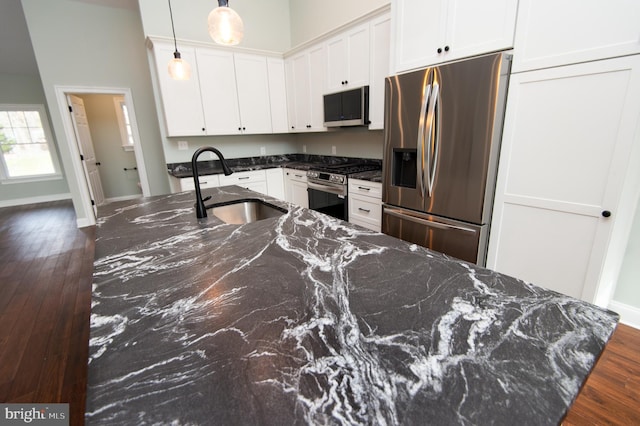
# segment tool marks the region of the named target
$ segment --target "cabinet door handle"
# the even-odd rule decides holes
[[[368,213],[370,213],[370,209],[366,209],[359,207],[358,210],[361,211]]]
[[[441,54],[442,52],[442,48],[438,48],[437,51],[438,54]]]
[[[363,190],[369,191],[371,188],[366,187],[358,186],[358,189]]]
[[[251,178],[247,176],[245,177],[238,177],[238,180],[245,180]]]
[[[601,215],[606,218],[610,217],[612,213],[610,212],[612,211],[605,210],[603,211],[602,211]]]

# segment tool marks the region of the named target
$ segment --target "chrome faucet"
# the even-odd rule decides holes
[[[197,159],[202,152],[209,151],[215,153],[218,157],[222,166],[224,174],[228,176],[233,173],[227,164],[221,152],[213,147],[201,147],[195,151],[192,157],[192,167],[196,196],[196,205],[195,203],[197,219],[207,217],[205,201],[210,199],[211,195],[204,199],[202,198],[198,172]]]

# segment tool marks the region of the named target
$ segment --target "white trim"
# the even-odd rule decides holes
[[[82,219],[77,219],[77,227],[79,228],[83,228],[93,226],[95,225],[95,220],[90,220],[93,218],[86,218]]]
[[[56,201],[67,200],[72,198],[70,193],[63,193],[59,194],[30,197],[7,200],[0,201],[0,208],[40,203]]]
[[[84,173],[71,117],[68,111],[67,94],[107,94],[124,96],[129,115],[134,143],[134,152],[143,196],[149,196],[151,192],[141,144],[131,89],[127,88],[113,88],[82,86],[63,86],[55,85],[54,88],[64,129],[67,146],[71,155],[71,159],[79,188],[81,201],[89,217],[85,219],[78,219],[78,227],[92,226],[96,223],[92,213],[93,209],[88,185],[84,177]]]
[[[609,309],[620,314],[621,318],[620,322],[640,330],[640,308],[635,307],[618,302],[612,299],[608,305]]]

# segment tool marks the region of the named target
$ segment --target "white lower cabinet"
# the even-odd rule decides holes
[[[248,189],[267,195],[267,183],[265,170],[256,170],[252,171],[235,172],[232,174],[227,176],[223,175],[219,175],[220,182],[220,186],[236,185]]]
[[[636,203],[637,186],[640,179],[640,137],[637,132],[640,116],[640,55],[514,74],[511,75],[489,245],[487,267],[562,293],[605,306],[610,299],[620,265],[619,253],[624,253]]]
[[[356,179],[349,179],[348,187],[349,217],[349,222],[362,226],[375,231],[381,232],[382,208],[381,196],[382,190],[382,184],[377,182],[373,182]]]
[[[274,168],[265,170],[267,187],[267,193],[268,195],[281,200],[285,200],[284,172],[282,168]]]
[[[285,193],[285,200],[302,207],[309,208],[309,203],[307,189],[307,179],[306,172],[294,169],[285,168],[284,171]]]

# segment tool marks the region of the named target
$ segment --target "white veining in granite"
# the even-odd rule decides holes
[[[594,306],[325,216],[276,201],[290,211],[281,217],[244,225],[227,225],[212,217],[196,221],[191,193],[112,204],[101,209],[97,234],[92,311],[86,424],[380,424],[558,424],[615,327],[617,315]],[[234,187],[212,190],[215,200],[257,195]]]

